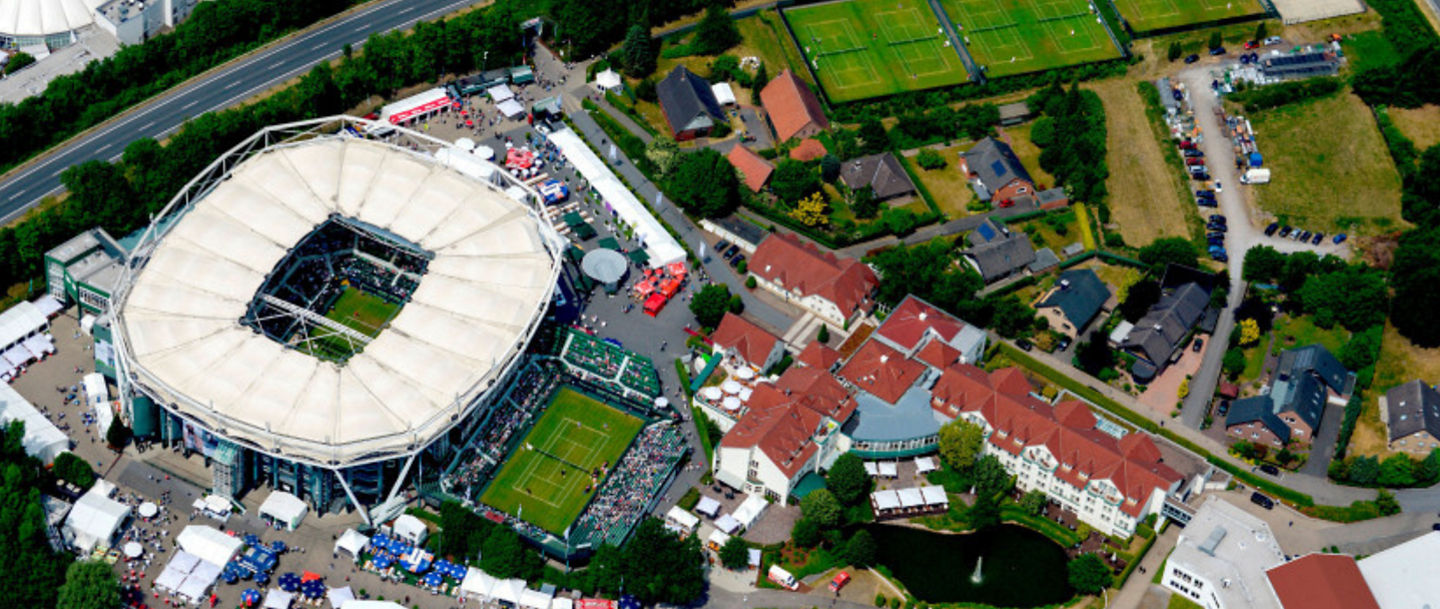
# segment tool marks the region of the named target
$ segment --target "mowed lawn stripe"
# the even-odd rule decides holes
[[[588,472],[607,462],[613,468],[644,423],[641,419],[620,411],[570,388],[560,388],[554,395],[547,409],[499,471],[482,496],[482,503],[523,519],[555,534],[560,534],[573,523],[588,502],[589,494],[583,489],[591,484]],[[537,450],[527,449],[527,445],[543,450],[585,470],[581,471]]]
[[[940,0],[971,55],[989,77],[1007,76],[1117,58],[1122,54],[1110,38],[1106,28],[1090,10],[1087,0]]]
[[[347,287],[338,298],[326,317],[339,322],[360,332],[373,337],[378,335],[384,323],[388,321],[399,307],[399,305],[389,303],[382,298],[364,292],[354,287]]]
[[[1120,14],[1130,25],[1133,31],[1140,33],[1245,16],[1263,14],[1264,10],[1257,0],[1114,0]]]
[[[783,14],[790,23],[802,53],[817,74],[831,101],[840,102],[963,83],[969,78],[956,50],[948,46],[938,20],[928,4],[921,0],[846,0],[786,9]]]

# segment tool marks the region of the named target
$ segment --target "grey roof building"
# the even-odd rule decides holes
[[[1039,273],[1047,271],[1058,266],[1060,262],[1059,258],[1051,249],[1047,247],[1035,251],[1035,260],[1027,266],[1028,270],[1032,273]]]
[[[1425,440],[1433,443],[1440,438],[1440,392],[1418,379],[1389,389],[1385,396],[1385,411],[1389,434],[1389,441],[1393,443],[1404,440],[1422,432],[1428,434],[1429,438]],[[1403,448],[1428,451],[1430,447],[1420,446],[1411,446],[1407,444]]]
[[[1010,146],[991,137],[986,137],[978,142],[973,148],[961,154],[962,170],[967,172],[977,193],[981,200],[988,200],[1002,189],[1018,180],[1033,188],[1033,180]]]
[[[1110,290],[1092,269],[1073,269],[1061,273],[1056,286],[1037,307],[1037,309],[1056,309],[1078,332],[1097,316],[1111,296]]]
[[[999,119],[1001,126],[1009,126],[1022,123],[1032,117],[1033,114],[1025,101],[1021,101],[998,106]]]
[[[1036,260],[1036,253],[1027,235],[1023,233],[1007,233],[992,240],[966,250],[962,253],[967,261],[982,277],[985,282],[989,283],[1008,276],[1024,269]]]
[[[1267,78],[1290,79],[1335,75],[1339,70],[1339,59],[1331,53],[1325,52],[1316,52],[1290,55],[1270,56],[1262,57],[1260,61],[1260,70]]]
[[[882,201],[914,193],[915,187],[908,175],[891,152],[862,156],[843,163],[840,177],[848,187],[854,190],[868,186],[872,189],[875,200]]]
[[[655,88],[663,112],[673,134],[680,138],[683,134],[694,134],[708,131],[716,122],[725,121],[725,116],[711,88],[710,83],[682,65],[672,70]]]
[[[1233,403],[1226,419],[1226,429],[1259,421],[1283,443],[1291,439],[1309,442],[1312,434],[1319,428],[1328,403],[1343,404],[1354,389],[1355,375],[1344,368],[1332,354],[1321,345],[1313,344],[1283,352],[1273,376],[1267,393]]]
[[[1138,382],[1146,382],[1163,366],[1205,311],[1209,301],[1209,294],[1196,283],[1186,283],[1160,299],[1136,324],[1120,347],[1148,363],[1150,367],[1132,368],[1132,374],[1136,374]]]

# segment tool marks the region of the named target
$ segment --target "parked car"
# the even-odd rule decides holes
[[[1015,344],[1021,349],[1028,352],[1032,349],[1032,344],[1026,339],[1017,339]]]
[[[1274,505],[1274,500],[1267,496],[1257,491],[1252,493],[1250,501],[1266,509],[1273,509]]]
[[[1279,44],[1283,42],[1282,38],[1278,36],[1271,36],[1266,38],[1262,43],[1267,46],[1271,46]]]
[[[1312,232],[1306,230],[1300,232],[1296,239],[1298,241],[1303,242],[1307,241]]]
[[[1320,245],[1322,242],[1325,235],[1323,232],[1316,232],[1311,241],[1311,245]]]
[[[1192,352],[1199,352],[1203,349],[1204,345],[1204,339],[1196,337],[1192,342]]]
[[[1239,60],[1242,65],[1248,65],[1251,61],[1249,54],[1242,54],[1239,58]]]
[[[1171,91],[1172,97],[1174,101],[1183,101],[1184,97],[1183,91],[1179,89],[1172,89]]]
[[[1211,254],[1212,260],[1223,263],[1228,261],[1228,254],[1222,250],[1218,252]]]
[[[1282,227],[1279,231],[1279,237],[1286,238],[1293,230],[1293,228],[1287,225]]]
[[[726,239],[722,239],[716,243],[713,249],[713,251],[723,256],[725,251],[731,245]]]
[[[1279,230],[1280,226],[1278,222],[1273,222],[1267,226],[1263,233],[1267,236],[1272,236]]]
[[[1267,464],[1263,464],[1259,467],[1259,471],[1260,471],[1269,475],[1274,476],[1278,476],[1280,473],[1278,468],[1273,465]]]
[[[1178,146],[1183,150],[1195,149],[1196,147],[1195,143],[1191,140],[1187,139],[1184,139],[1179,142]]]
[[[736,256],[740,251],[738,244],[731,244],[725,253],[725,258],[730,259]]]
[[[1205,159],[1197,157],[1189,157],[1184,159],[1185,164],[1189,166],[1198,166],[1203,167],[1205,164]]]
[[[1188,149],[1182,149],[1182,153],[1184,157],[1205,157],[1203,151],[1193,148]]]
[[[1204,171],[1204,167],[1196,167],[1195,169],[1199,169],[1199,172],[1191,172],[1192,179],[1198,181],[1209,181],[1211,177],[1209,173]]]
[[[730,260],[730,265],[733,267],[738,267],[739,264],[745,261],[746,257],[743,255],[738,255]]]
[[[1212,222],[1212,223],[1207,224],[1207,229],[1213,231],[1220,233],[1224,233],[1228,231],[1228,227],[1223,223],[1216,223]]]
[[[1215,198],[1215,193],[1213,190],[1205,189],[1194,191],[1197,197],[1211,198]]]
[[[1244,48],[1247,50],[1253,49],[1258,47],[1259,43],[1255,40],[1251,40],[1244,43]]]
[[[1214,184],[1214,191],[1217,193],[1223,193],[1223,184],[1217,180]]]
[[[1208,218],[1209,221],[1214,222],[1218,222],[1222,224],[1226,224],[1227,220],[1225,216],[1221,214],[1211,214]]]
[[[1192,64],[1198,61],[1201,57],[1197,54],[1191,54],[1184,58],[1184,63],[1188,64]]]
[[[1209,50],[1209,54],[1213,56],[1217,56],[1226,54],[1227,50],[1223,47],[1219,47],[1213,48]]]
[[[1065,338],[1061,338],[1057,344],[1057,350],[1063,351],[1069,348],[1072,343],[1072,339],[1068,337],[1063,337]]]
[[[1198,206],[1214,208],[1218,207],[1217,201],[1213,199],[1206,199],[1202,198],[1197,200]]]
[[[1224,416],[1227,414],[1230,407],[1230,400],[1222,400],[1217,410],[1217,414],[1220,416]]]
[[[1338,244],[1343,243],[1347,238],[1347,234],[1341,233],[1336,235],[1333,239],[1333,243]]]

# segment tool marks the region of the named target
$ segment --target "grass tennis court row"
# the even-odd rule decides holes
[[[1134,32],[1139,33],[1178,28],[1190,25],[1264,14],[1264,8],[1255,0],[1114,0],[1115,6]]]
[[[952,48],[933,11],[924,0],[850,0],[812,5],[784,10],[784,14],[795,34],[804,56],[832,101],[840,102],[963,83],[970,78],[956,50]]]
[[[615,465],[643,425],[643,421],[567,387],[562,387],[555,392],[546,410],[484,491],[481,502],[527,521],[558,535],[571,525],[583,510],[598,483],[593,484],[590,473],[604,464]]]
[[[941,4],[972,57],[988,77],[992,78],[1069,66],[1121,57],[1121,52],[1112,40],[1102,20],[1091,9],[1088,0],[941,0]]]

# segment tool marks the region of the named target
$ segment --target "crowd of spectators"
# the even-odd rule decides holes
[[[464,501],[476,501],[486,484],[509,453],[513,443],[518,440],[543,411],[552,392],[563,381],[563,375],[554,363],[536,359],[520,376],[509,391],[498,403],[471,441],[462,451],[456,465],[442,481],[445,490]]]
[[[586,379],[608,387],[622,395],[635,391],[650,398],[659,395],[661,390],[658,374],[651,360],[611,343],[581,331],[573,329],[569,332],[560,357],[583,374]]]
[[[601,543],[620,543],[649,508],[655,497],[660,492],[665,479],[684,456],[686,449],[683,433],[671,422],[663,422],[645,428],[636,438],[630,449],[626,452],[574,525],[573,545],[590,541],[598,547]]]

